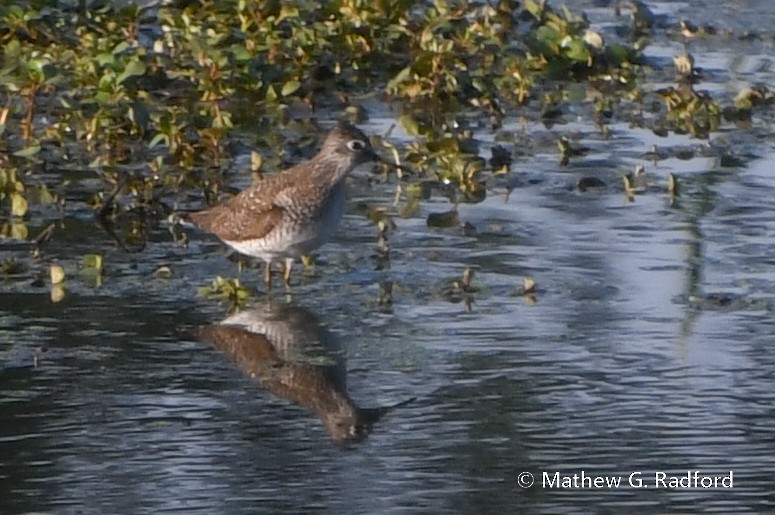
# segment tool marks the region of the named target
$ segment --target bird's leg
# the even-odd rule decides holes
[[[271,288],[271,260],[268,260],[265,262],[264,281],[268,292]]]
[[[284,263],[283,272],[283,278],[286,288],[290,288],[290,283],[291,271],[293,263],[293,258],[286,258]]]

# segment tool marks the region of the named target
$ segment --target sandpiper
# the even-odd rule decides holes
[[[357,165],[378,159],[366,135],[350,123],[340,122],[326,137],[318,154],[311,159],[283,171],[276,175],[263,178],[225,203],[191,214],[187,218],[192,222],[219,237],[224,243],[243,254],[262,259],[265,263],[264,280],[268,290],[271,286],[271,267],[273,260],[284,260],[283,280],[289,286],[292,263],[297,256],[306,255],[327,242],[338,226],[344,214],[346,203],[345,177]]]

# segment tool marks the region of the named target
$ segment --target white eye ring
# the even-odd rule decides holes
[[[362,150],[366,147],[366,143],[365,142],[361,140],[356,139],[348,142],[346,145],[349,150],[356,152]]]

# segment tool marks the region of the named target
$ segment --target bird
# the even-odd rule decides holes
[[[262,259],[265,263],[264,280],[267,290],[271,289],[271,268],[274,261],[283,259],[283,278],[286,288],[290,288],[291,268],[296,257],[309,254],[327,242],[336,230],[344,214],[346,205],[346,177],[357,165],[381,160],[374,150],[367,136],[360,130],[348,122],[340,121],[326,136],[319,151],[311,160],[300,163],[275,175],[262,178],[226,202],[182,217],[186,220],[213,234],[238,253]]]

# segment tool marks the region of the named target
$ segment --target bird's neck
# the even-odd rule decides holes
[[[339,158],[335,156],[319,156],[317,166],[314,167],[314,173],[317,177],[318,183],[329,183],[333,185],[337,184],[343,180],[349,174],[353,167],[351,160]]]

